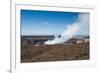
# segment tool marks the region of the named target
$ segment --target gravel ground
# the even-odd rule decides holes
[[[89,42],[85,42],[87,43],[77,43],[63,44],[49,45],[39,45],[35,46],[37,45],[28,44],[28,43],[23,45],[22,43],[21,45],[21,63],[37,62],[41,62],[54,61],[63,61],[78,60],[88,60],[89,58]]]

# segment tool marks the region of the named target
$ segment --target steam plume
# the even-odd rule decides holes
[[[85,13],[87,14],[84,13],[82,14],[80,14],[77,21],[76,22],[72,24],[67,26],[66,30],[63,31],[61,35],[61,37],[56,37],[52,40],[49,40],[44,43],[45,44],[51,45],[54,44],[60,44],[66,42],[74,36],[78,34],[76,33],[80,33],[84,31],[84,33],[89,33],[89,14]]]

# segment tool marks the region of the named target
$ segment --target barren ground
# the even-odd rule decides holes
[[[40,62],[55,61],[62,61],[77,60],[84,60],[89,59],[89,42],[85,43],[81,43],[75,44],[77,43],[64,44],[50,45],[36,45],[38,46],[30,44],[27,43],[23,45],[22,43],[21,46],[21,61],[22,63],[35,62]]]

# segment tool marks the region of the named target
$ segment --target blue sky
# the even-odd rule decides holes
[[[78,17],[78,15],[81,13],[71,12],[63,12],[49,11],[44,11],[30,10],[21,10],[21,35],[56,35],[60,34],[66,29],[67,25],[70,25],[77,21]]]

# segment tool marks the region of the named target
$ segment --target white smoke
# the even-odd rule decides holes
[[[45,44],[51,45],[54,44],[60,44],[66,42],[74,36],[78,34],[76,33],[82,33],[84,30],[84,33],[89,33],[89,14],[83,13],[85,14],[80,14],[77,21],[71,25],[68,25],[66,29],[66,30],[63,31],[61,35],[61,37],[56,37],[52,40],[49,40],[44,43]]]

